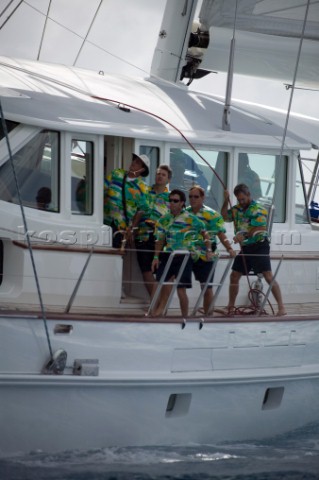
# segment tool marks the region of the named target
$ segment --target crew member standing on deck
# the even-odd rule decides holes
[[[228,312],[233,314],[236,300],[239,289],[239,282],[242,275],[247,275],[252,269],[255,274],[261,273],[268,284],[272,284],[271,290],[278,304],[278,311],[277,315],[285,315],[286,313],[282,298],[281,291],[278,282],[273,280],[273,275],[271,270],[270,255],[269,256],[270,249],[267,228],[267,211],[263,206],[252,200],[249,188],[244,184],[240,184],[235,187],[234,192],[238,203],[228,210],[229,198],[229,193],[226,189],[224,193],[224,202],[221,211],[224,220],[228,222],[234,222],[235,233],[234,242],[240,244],[241,250],[234,261],[230,278],[229,295]]]
[[[167,186],[172,177],[172,169],[167,165],[160,165],[156,170],[155,184],[149,188],[147,196],[148,209],[143,216],[138,226],[135,236],[135,243],[137,254],[137,259],[142,273],[145,286],[150,296],[152,295],[155,279],[152,270],[152,263],[154,255],[155,243],[154,231],[156,222],[163,216],[169,212],[169,194]]]
[[[180,304],[181,312],[184,318],[188,316],[188,297],[185,289],[192,287],[192,268],[193,258],[196,259],[198,255],[196,244],[198,237],[200,234],[204,237],[206,248],[207,260],[212,257],[211,241],[208,234],[205,230],[205,224],[194,215],[185,209],[186,196],[184,192],[178,189],[173,189],[170,193],[169,199],[170,205],[170,213],[160,218],[157,223],[155,233],[156,239],[155,250],[155,254],[152,265],[152,271],[157,270],[156,278],[159,282],[161,278],[171,253],[177,250],[186,250],[190,251],[190,255],[180,279],[177,289]],[[172,286],[170,285],[164,285],[161,289],[159,300],[152,313],[155,317],[162,314],[168,301]],[[173,282],[178,274],[184,259],[185,255],[181,254],[174,257],[165,279],[165,281]]]
[[[225,233],[224,221],[221,215],[211,208],[204,205],[205,195],[204,189],[198,185],[194,185],[189,191],[189,201],[190,205],[186,210],[197,216],[200,220],[204,222],[206,230],[208,233],[210,238],[212,251],[214,253],[217,247],[216,235],[232,258],[236,255]],[[196,280],[200,282],[202,290],[212,270],[214,257],[207,259],[206,250],[206,246],[202,236],[200,235],[198,239],[197,248],[199,251],[199,258],[193,262],[193,270]],[[204,302],[203,307],[206,315],[213,300],[213,293],[212,286],[208,286],[204,295]],[[211,281],[212,283],[214,275],[213,275]]]
[[[144,182],[141,177],[147,177],[149,173],[150,161],[148,157],[144,154],[140,155],[133,153],[131,165],[127,171],[123,169],[115,169],[107,176],[104,186],[104,223],[112,227],[113,231],[113,239],[112,243],[113,247],[118,248],[122,246],[123,239],[130,242],[132,237],[132,228],[136,227],[142,214],[138,215],[138,213],[147,210],[147,186]]]

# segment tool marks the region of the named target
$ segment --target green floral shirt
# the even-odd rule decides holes
[[[157,240],[166,242],[163,250],[168,252],[178,250],[189,250],[192,254],[193,259],[198,260],[200,253],[198,246],[198,240],[205,228],[205,224],[197,217],[188,211],[184,209],[179,215],[175,216],[169,213],[159,219],[156,225],[155,234]]]
[[[123,169],[115,169],[106,177],[104,185],[104,223],[108,225],[114,224],[118,229],[126,229],[126,227],[130,226],[133,218],[137,211],[143,211],[147,210],[147,186],[139,177],[132,179],[127,177],[125,183],[125,192],[127,216],[128,222],[126,220],[123,208],[122,194],[123,182],[124,177],[127,172]]]
[[[234,206],[227,211],[227,217],[225,220],[228,222],[234,222],[235,233],[244,232],[249,233],[253,228],[258,227],[267,227],[267,222],[268,212],[264,207],[253,200],[250,204],[248,208],[245,210],[238,204]],[[253,244],[262,241],[266,238],[268,238],[268,231],[261,231],[243,241],[242,244],[245,245]]]
[[[225,233],[226,231],[223,218],[220,214],[211,208],[204,205],[197,213],[192,212],[192,208],[189,206],[186,210],[192,213],[197,216],[200,220],[204,222],[205,228],[208,233],[212,243],[216,243],[216,235],[220,233]],[[200,235],[197,242],[197,247],[200,251],[200,258],[205,261],[207,261],[206,252],[206,245],[202,236]],[[213,262],[213,259],[209,260]]]
[[[169,211],[169,192],[166,186],[165,191],[161,193],[156,193],[153,186],[148,188],[147,199],[148,209],[145,213],[140,222],[136,237],[137,240],[142,241],[146,241],[149,239],[149,235],[154,229],[156,223],[162,216],[166,215]]]

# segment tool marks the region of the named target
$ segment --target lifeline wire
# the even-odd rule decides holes
[[[293,79],[293,82],[291,86],[291,92],[286,117],[285,123],[280,152],[279,158],[281,163],[283,155],[283,150],[284,148],[290,114],[291,107],[294,93],[297,74],[298,69],[299,65],[301,50],[304,37],[305,29],[309,10],[310,0],[308,0],[305,13],[303,24],[299,45],[296,62]],[[276,193],[276,189],[278,188],[275,183],[274,191],[271,204],[271,208],[274,204],[274,201]],[[247,280],[250,290],[252,289],[249,279],[248,272],[246,272],[246,276]],[[273,221],[273,217],[269,226],[269,232],[271,229]],[[245,260],[244,255],[243,258]],[[236,6],[237,8],[237,1]]]
[[[295,69],[294,71],[293,82],[291,86],[291,92],[289,102],[284,129],[281,146],[279,159],[282,160],[284,146],[287,133],[288,124],[290,116],[290,112],[294,93],[295,87],[300,58],[301,52],[305,31],[309,8],[310,4],[310,0],[308,0],[307,3],[303,24],[299,45],[296,61]],[[274,202],[276,191],[276,182],[275,184],[274,192],[273,196],[271,206],[275,203]],[[271,229],[271,224],[270,227]]]
[[[51,359],[53,358],[53,354],[50,340],[45,311],[41,293],[39,281],[35,264],[30,238],[28,230],[26,218],[23,205],[20,191],[17,177],[10,145],[7,128],[3,112],[1,100],[0,101],[0,114],[1,118],[2,126],[6,140],[8,150],[16,187],[18,196],[25,233],[29,251],[36,284],[42,315],[43,320]]]
[[[86,34],[79,49],[73,64],[75,66],[78,59],[81,53],[87,39],[93,26],[99,11],[102,4],[103,0],[100,0],[100,2],[97,8],[93,18],[88,29]]]
[[[17,10],[24,1],[25,0],[20,0],[19,4],[17,5],[7,18],[0,27],[0,31],[3,28],[6,23],[7,23]],[[9,6],[8,4],[1,14],[2,15]]]
[[[42,33],[40,42],[38,52],[37,59],[39,61],[42,48],[45,32],[47,27],[47,23],[49,18],[49,14],[51,6],[52,0],[50,0],[48,7],[47,13],[46,15],[44,24]]]

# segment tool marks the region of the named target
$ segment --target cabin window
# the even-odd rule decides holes
[[[93,211],[93,142],[89,141],[79,140],[72,140],[71,157],[71,206],[73,214],[92,215]]]
[[[41,131],[17,152],[13,156],[13,162],[18,184],[21,199],[24,206],[55,212],[59,210],[58,180],[59,160],[59,133],[50,131]],[[9,160],[0,167],[0,199],[17,204],[19,203],[19,198],[11,162]]]
[[[275,207],[274,221],[281,223],[285,222],[286,210],[286,189],[287,167],[287,157],[278,155],[250,153],[241,152],[238,156],[238,183],[245,183],[249,188],[253,199],[267,207],[273,203]]]
[[[172,180],[170,184],[170,189],[179,188],[187,193],[192,186],[196,184],[200,185],[206,192],[205,204],[216,210],[220,211],[223,203],[223,196],[224,186],[227,182],[228,152],[198,149],[199,156],[194,150],[185,148],[170,148],[170,165],[173,171]]]
[[[139,149],[139,154],[143,154],[147,155],[150,160],[150,172],[148,177],[150,185],[151,183],[152,185],[155,177],[156,171],[156,170],[160,163],[160,151],[159,147],[153,146],[145,146],[141,145]]]
[[[9,120],[5,120],[6,127],[8,135],[14,128],[16,128],[19,124],[16,122],[14,122]],[[0,141],[5,137],[5,133],[3,127],[2,120],[0,123]]]

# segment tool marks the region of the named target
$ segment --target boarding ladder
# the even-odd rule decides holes
[[[150,306],[146,315],[149,316],[152,312],[155,305],[159,297],[161,290],[164,285],[172,285],[172,289],[169,296],[166,304],[163,311],[163,316],[165,316],[173,297],[185,268],[190,255],[190,251],[184,250],[174,250],[170,255],[168,260],[166,264],[162,275],[158,283],[154,296],[151,301]],[[179,255],[183,255],[184,257],[177,276],[174,281],[170,282],[171,281],[165,281],[166,276],[169,270],[174,258]]]
[[[190,252],[185,250],[176,250],[171,253],[157,287],[146,316],[150,316],[159,297],[161,290],[164,285],[172,285],[172,289],[169,296],[163,311],[163,316],[165,316],[170,305],[174,294],[176,290],[190,255]],[[232,258],[229,258],[221,279],[219,283],[213,283],[212,280],[216,267],[218,256],[212,263],[212,269],[204,285],[193,309],[192,314],[194,317],[201,303],[208,286],[218,286],[209,309],[208,314],[212,312],[221,289],[224,283],[233,260]],[[184,257],[176,279],[173,281],[166,281],[165,279],[172,263],[174,258],[178,255],[183,255]]]
[[[208,287],[213,286],[217,287],[216,291],[213,296],[212,302],[209,306],[208,311],[206,315],[212,315],[213,313],[216,302],[222,287],[224,283],[234,258],[229,258],[222,276],[219,283],[213,283],[212,281],[216,267],[219,257],[216,257],[212,263],[212,267],[209,275],[203,287],[194,307],[192,311],[192,316],[195,316],[202,302],[205,293]]]

